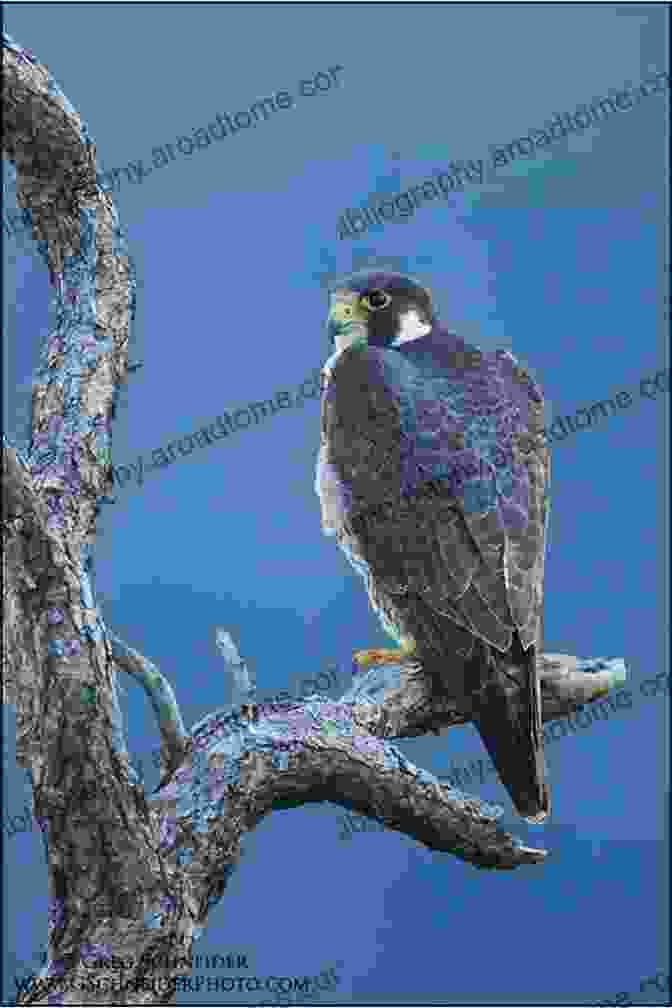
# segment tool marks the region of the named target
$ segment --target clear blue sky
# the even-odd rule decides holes
[[[114,464],[129,464],[232,410],[296,387],[324,361],[325,277],[361,266],[368,255],[415,274],[432,288],[441,319],[486,348],[504,346],[531,365],[546,394],[551,418],[600,400],[667,366],[665,307],[667,95],[655,96],[531,160],[498,171],[451,206],[431,204],[358,239],[337,240],[338,218],[375,191],[401,192],[462,158],[488,158],[488,150],[668,64],[665,7],[650,5],[432,5],[421,4],[5,5],[6,30],[48,67],[93,134],[101,171],[152,158],[152,149],[279,90],[298,93],[299,81],[340,64],[339,86],[278,111],[272,119],[155,170],[141,184],[125,179],[115,198],[139,272],[138,308],[132,357],[145,360],[124,391],[113,434]],[[553,448],[551,541],[546,566],[545,649],[584,656],[623,656],[633,683],[633,709],[548,750],[554,813],[548,828],[525,828],[493,775],[477,791],[503,804],[511,829],[555,852],[546,866],[507,873],[479,873],[452,858],[434,864],[413,841],[387,830],[339,841],[341,808],[327,804],[274,813],[244,843],[247,852],[194,952],[248,954],[249,975],[312,975],[340,960],[338,993],[323,1004],[583,1004],[639,988],[639,979],[668,966],[668,701],[641,699],[638,683],[666,668],[667,392]],[[214,644],[216,626],[228,628],[255,671],[260,692],[300,689],[301,680],[337,662],[343,683],[353,649],[388,643],[368,607],[361,580],[322,529],[313,484],[320,408],[315,400],[221,441],[116,492],[117,503],[104,505],[96,558],[96,588],[107,625],[158,665],[174,684],[187,726],[229,701],[230,686]],[[31,376],[50,326],[48,272],[35,252],[3,234],[6,431],[19,440],[25,431]],[[46,937],[47,878],[41,838],[35,825],[4,842],[4,998]],[[474,729],[399,744],[411,760],[439,774],[485,753]],[[151,709],[134,681],[124,679],[130,751],[143,757],[150,787],[158,779],[148,757],[158,740]],[[7,816],[21,813],[28,791],[25,776],[9,762],[2,806]],[[221,1003],[219,994],[186,994],[177,1003]],[[13,185],[4,177],[5,210],[16,208]],[[4,709],[4,728],[14,732],[14,709]]]

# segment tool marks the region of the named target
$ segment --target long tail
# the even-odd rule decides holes
[[[472,716],[483,742],[518,813],[528,821],[539,823],[549,815],[551,805],[543,748],[540,684],[536,666],[534,645],[524,650],[516,632],[509,654],[504,655],[487,646],[475,649],[466,671],[471,688]]]

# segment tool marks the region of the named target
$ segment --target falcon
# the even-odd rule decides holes
[[[543,749],[540,685],[536,662],[536,649],[541,647],[544,561],[549,502],[550,456],[543,437],[543,397],[536,382],[508,351],[483,351],[442,326],[434,314],[430,292],[410,277],[384,272],[359,272],[331,291],[327,330],[332,353],[323,367],[320,441],[315,486],[321,505],[322,530],[334,538],[365,583],[370,605],[397,648],[355,651],[358,666],[419,662],[430,677],[436,695],[451,695],[474,723],[517,812],[531,823],[543,822],[551,808]]]

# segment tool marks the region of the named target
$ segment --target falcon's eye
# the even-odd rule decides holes
[[[361,300],[363,305],[370,310],[378,310],[387,307],[391,302],[391,297],[385,292],[381,290],[373,290],[364,295]]]

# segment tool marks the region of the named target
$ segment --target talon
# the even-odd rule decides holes
[[[366,649],[353,652],[353,660],[357,662],[361,667],[367,667],[371,665],[384,664],[398,664],[402,663],[415,653],[415,642],[404,642],[399,649]]]

